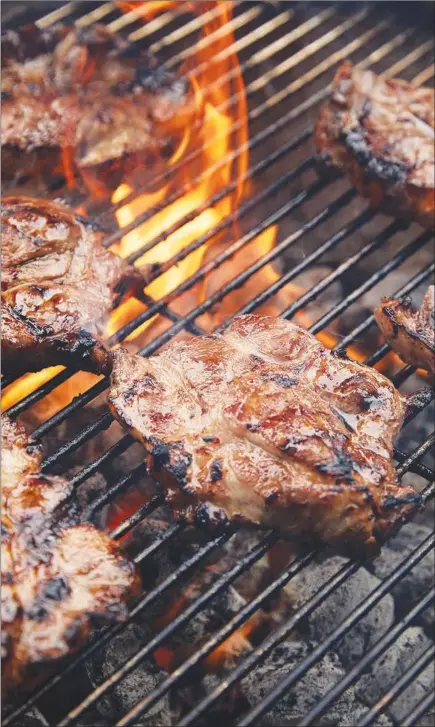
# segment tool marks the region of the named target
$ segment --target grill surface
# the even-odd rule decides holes
[[[330,271],[281,313],[290,319],[300,310],[308,311],[334,284],[341,283],[343,294],[309,329],[316,334],[334,322],[349,319],[362,305],[363,296],[375,288],[382,294],[383,286],[400,269],[412,270],[394,292],[400,294],[417,292],[431,282],[434,266],[431,254],[432,235],[413,225],[407,226],[368,211],[343,179],[323,180],[315,172],[311,134],[312,123],[338,61],[346,58],[391,77],[397,75],[424,85],[431,83],[434,74],[433,40],[424,28],[411,25],[406,17],[392,15],[387,3],[339,5],[270,2],[264,3],[235,2],[233,24],[249,102],[249,143],[251,166],[246,175],[253,178],[257,190],[238,210],[244,234],[214,260],[205,265],[161,301],[147,300],[147,310],[115,333],[110,343],[122,342],[136,327],[160,313],[170,325],[142,348],[141,355],[151,355],[180,331],[201,334],[200,317],[272,260],[282,267],[283,275],[234,314],[254,311],[285,285],[328,260],[333,263]],[[74,725],[110,690],[146,659],[269,551],[278,538],[268,533],[225,574],[216,574],[212,585],[147,643],[137,644],[138,652],[94,691],[62,707],[62,697],[84,660],[121,632],[126,625],[105,628],[72,662],[5,717],[3,725],[21,725],[22,715],[32,705],[57,704],[53,724]],[[122,15],[112,2],[101,4],[71,2],[62,4],[37,22],[43,28],[59,20],[86,25],[98,21],[129,35],[130,40],[151,47],[169,67],[176,66],[190,54],[203,18],[184,17],[183,6],[167,11],[144,25],[133,11]],[[245,712],[237,725],[260,724],[260,718],[294,685],[434,548],[434,533],[417,546],[328,636],[259,703]],[[361,567],[359,563],[347,562],[299,609],[247,656],[242,656],[233,670],[181,718],[180,726],[206,721],[209,710],[266,657],[331,594]],[[181,683],[214,650],[285,585],[313,561],[314,553],[298,557],[181,665],[118,721],[119,726],[135,725],[171,689]],[[280,223],[280,236],[273,251],[254,263],[184,316],[173,311],[173,301],[273,223]],[[434,600],[433,587],[417,602],[308,713],[299,725],[315,725],[339,696],[369,668]],[[217,556],[232,534],[228,533],[205,543],[154,589],[146,592],[130,613],[129,623],[170,593],[181,592],[190,578],[199,576],[208,558]],[[66,471],[71,454],[102,434],[113,422],[107,409],[99,417],[95,413],[79,431],[44,460],[44,471]],[[396,448],[399,477],[411,472],[419,481],[428,502],[435,494],[434,472],[423,462],[434,441],[433,434],[411,451]],[[37,427],[32,435],[39,440],[55,431],[72,416],[80,421],[83,408],[106,390],[109,382],[103,379]],[[360,727],[373,723],[430,663],[435,653],[432,647],[417,659],[359,723]],[[93,475],[109,467],[134,444],[129,435],[122,438],[71,476],[76,489]],[[139,464],[90,503],[85,517],[98,518],[103,508],[145,478],[145,465]],[[112,530],[112,537],[121,539],[163,504],[158,493]],[[15,418],[67,380],[72,372],[64,371],[10,408],[9,415]],[[177,541],[185,528],[176,523],[134,557],[139,565]],[[375,326],[372,314],[348,328],[340,347],[363,341]],[[433,694],[427,693],[402,723],[414,725],[433,703]],[[167,266],[175,265],[212,237],[212,230],[173,258]],[[408,365],[393,376],[395,385],[407,387],[416,375]],[[430,389],[418,402],[409,420],[421,417],[425,408],[432,405],[433,393]],[[367,359],[369,366],[381,361],[390,350],[384,344]],[[174,196],[130,225],[131,230],[173,201]],[[232,184],[206,203],[214,203],[235,189]],[[109,245],[126,233],[113,228],[107,239]],[[108,228],[114,207],[103,212],[100,219]],[[173,227],[145,246],[149,250],[173,231]],[[18,3],[11,21],[17,26],[22,20]],[[227,230],[234,220],[226,218],[220,227]],[[135,261],[143,254],[144,248],[130,258]]]

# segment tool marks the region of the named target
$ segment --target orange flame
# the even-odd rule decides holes
[[[232,49],[234,42],[232,26],[232,2],[176,2],[172,0],[117,3],[126,12],[135,11],[147,21],[159,12],[180,8],[198,13],[205,11],[202,33],[191,56],[180,71],[189,81],[190,106],[195,110],[187,123],[175,125],[168,120],[168,134],[175,145],[175,151],[165,164],[170,173],[160,187],[135,196],[135,189],[124,181],[113,193],[112,202],[117,205],[116,217],[120,230],[135,222],[140,215],[146,220],[134,229],[125,233],[113,250],[122,256],[137,255],[136,266],[147,266],[151,273],[145,292],[154,300],[168,302],[176,313],[185,315],[247,268],[272,250],[276,242],[277,226],[271,226],[226,259],[224,263],[179,295],[175,291],[218,255],[229,250],[241,237],[237,217],[240,202],[251,194],[251,188],[247,176],[249,160],[247,145],[248,137],[247,105],[243,79],[237,55]],[[271,263],[260,268],[243,286],[238,287],[197,320],[204,330],[211,330],[242,308],[246,302],[265,290],[280,277]],[[80,372],[72,377],[36,406],[43,419],[52,415],[79,393],[87,389],[97,378]],[[54,367],[23,377],[3,391],[2,405],[5,410],[60,372],[63,367]],[[115,310],[110,317],[106,330],[107,338],[146,309],[146,304],[131,298]],[[304,291],[290,283],[256,311],[273,315],[278,314]],[[127,340],[149,335],[152,327],[164,323],[163,317],[155,316],[133,331]],[[63,163],[68,183],[73,186],[74,178],[70,150],[63,149]],[[86,180],[90,194],[101,195],[100,180]],[[330,349],[337,340],[325,331],[317,336]],[[307,328],[312,321],[302,310],[294,321]],[[208,201],[229,186],[228,194],[212,205]],[[354,350],[353,355],[360,360],[364,360],[364,353]],[[203,237],[208,239],[200,247],[194,244]],[[231,216],[233,223],[224,229],[224,222]],[[147,244],[151,248],[141,255],[139,251]],[[190,244],[193,249],[184,257],[183,252]],[[220,233],[213,232],[217,226],[223,227]],[[171,262],[175,256],[180,256],[175,265]]]
[[[213,34],[212,42],[198,42],[194,56],[185,65],[183,72],[189,80],[195,108],[195,119],[186,129],[169,163],[169,167],[174,167],[180,159],[191,159],[174,176],[173,180],[156,191],[140,195],[117,211],[117,220],[121,229],[166,200],[175,197],[177,189],[186,188],[187,192],[123,237],[118,248],[119,255],[126,257],[136,252],[169,229],[176,228],[186,216],[191,215],[192,219],[149,250],[137,260],[137,265],[163,265],[200,237],[209,233],[223,220],[235,211],[248,186],[241,181],[248,167],[246,101],[241,73],[235,53],[222,54],[234,41],[230,23],[232,10],[231,3],[216,4],[217,13],[203,27],[203,40]],[[148,285],[145,292],[155,300],[161,300],[197,271],[206,258],[206,252],[221,238],[216,234],[204,245],[193,251],[175,266],[171,266]],[[113,314],[107,332],[109,336],[124,323],[145,310],[145,305],[136,301],[128,301]],[[201,285],[193,291],[188,300],[185,296],[176,303],[181,314],[201,301],[205,287]],[[236,179],[235,189],[214,205],[207,206],[207,201]],[[149,17],[157,8],[168,7],[173,3],[146,3],[140,10],[134,2],[134,9]],[[274,244],[276,229],[270,228],[259,241],[259,248],[270,249]],[[134,191],[124,182],[114,193],[111,201],[119,203]],[[245,119],[245,124],[239,129],[235,139],[231,130],[235,119]],[[217,109],[234,96],[235,100],[226,114]],[[149,321],[134,332],[130,338],[139,336],[153,321]],[[228,71],[233,71],[225,84],[217,83],[220,78],[228,76]],[[230,155],[234,148],[242,148],[241,154]],[[221,160],[229,156],[231,160],[222,165]],[[210,145],[210,139],[216,139],[216,144]],[[234,225],[233,234],[238,232]]]

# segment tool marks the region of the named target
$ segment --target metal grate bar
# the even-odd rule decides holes
[[[128,40],[133,41],[138,40],[142,40],[149,36],[156,31],[163,28],[175,19],[180,17],[182,12],[173,10],[157,16],[149,21],[136,31],[134,31],[128,36]],[[130,18],[128,13],[122,15],[110,24],[110,30],[113,32],[117,32],[127,25],[139,20],[141,16],[135,11],[130,11]],[[135,12],[135,17],[131,14]]]
[[[35,23],[40,29],[44,29],[55,23],[56,23],[65,18],[72,13],[79,3],[76,2],[67,2],[62,6],[58,8],[41,18]]]
[[[423,85],[435,75],[435,64],[431,64],[430,66],[421,72],[414,78],[414,82],[418,85]]]
[[[270,124],[256,135],[251,138],[206,171],[200,174],[190,182],[189,186],[198,184],[211,173],[218,172],[222,167],[235,160],[242,151],[249,151],[281,129],[327,95],[330,85],[318,94],[312,95],[309,100],[309,107],[305,102],[294,108],[274,123]],[[315,72],[311,72],[297,80],[298,88],[293,84],[289,84],[282,97],[273,102],[274,97],[270,97],[266,102],[248,112],[248,122],[257,119],[274,106],[325,72],[337,62],[350,55],[384,27],[384,22],[381,27],[376,26],[351,43],[345,46],[341,53],[340,57],[332,56],[325,62],[316,66]],[[129,195],[110,209],[112,213],[136,198],[143,191],[148,191],[157,184],[167,182],[170,177],[197,157],[200,152],[195,151],[190,155],[186,156],[182,161],[171,168],[142,188],[135,190],[134,194]],[[137,218],[134,223],[134,227],[127,226],[121,230],[124,234],[147,220],[170,204],[178,199],[188,191],[188,185],[186,185],[171,195],[163,202]],[[201,149],[205,150],[214,145],[224,135],[215,135]],[[228,131],[232,134],[241,129],[244,121],[239,118]],[[106,244],[110,245],[118,241],[122,234],[118,231],[107,239]],[[400,36],[386,45],[390,49],[405,41]],[[247,97],[249,96],[249,86],[245,89]],[[236,97],[232,96],[229,102],[233,103]],[[218,111],[224,112],[224,108],[218,107]]]
[[[74,451],[93,436],[103,431],[109,427],[113,420],[113,419],[109,411],[107,413],[101,416],[97,421],[90,424],[80,432],[69,442],[64,444],[55,452],[51,455],[45,458],[41,466],[41,470],[45,472],[49,471],[58,461],[58,460]]]
[[[408,466],[408,471],[413,472],[418,475],[427,480],[432,479],[435,475],[435,473],[427,467],[419,462],[413,462]],[[402,464],[407,460],[408,455],[403,452],[396,447],[394,449],[394,457],[396,461]]]
[[[90,504],[84,516],[83,520],[92,520],[98,511],[115,499],[115,497],[137,481],[139,479],[146,474],[146,468],[144,463],[140,463],[137,467],[133,468],[128,474],[111,487],[106,489],[104,493]],[[146,505],[151,506],[151,501]]]
[[[433,662],[435,655],[435,645],[432,645],[424,652],[410,668],[406,671],[389,691],[385,694],[381,700],[370,709],[358,723],[356,727],[369,727],[377,716],[384,712],[387,707],[410,685],[429,664]]]
[[[397,468],[397,475],[399,479],[404,475],[413,464],[431,450],[435,441],[435,432],[430,435],[426,441],[415,449],[408,457],[406,461],[406,466],[404,463]]]
[[[248,568],[266,554],[269,549],[278,539],[276,535],[269,533],[245,558],[240,561],[229,571],[218,578],[209,589],[193,602],[167,626],[163,629],[110,677],[100,685],[76,708],[70,712],[66,718],[59,723],[59,727],[63,727],[74,724],[80,715],[96,702],[99,698],[105,694],[127,675],[132,672],[141,661],[152,654],[174,631],[184,625],[201,610],[217,595],[221,592]]]
[[[249,313],[267,301],[285,285],[289,283],[296,278],[313,264],[317,262],[324,254],[334,249],[347,238],[373,219],[374,215],[373,211],[366,211],[335,233],[314,251],[281,277],[274,283],[247,303],[244,307],[237,312],[238,315]],[[232,321],[226,321],[220,326],[219,330],[224,330]]]
[[[166,305],[175,300],[203,280],[214,270],[219,268],[222,264],[231,259],[234,254],[244,248],[262,232],[281,220],[292,211],[314,197],[327,186],[327,182],[319,180],[315,182],[309,187],[292,198],[277,211],[270,215],[238,240],[227,247],[224,252],[217,255],[206,263],[202,264],[194,274],[187,278],[175,288],[156,302],[147,310],[140,314],[116,332],[109,340],[110,345],[117,343],[135,330],[141,325],[159,313],[162,305]],[[261,268],[267,263],[270,256],[274,259],[279,255],[283,248],[282,243],[273,249],[273,254],[269,253],[260,259],[259,264]],[[275,189],[281,187],[293,176],[290,171],[285,180],[281,179],[273,185]],[[238,276],[248,278],[253,274],[250,267]],[[298,232],[300,237],[306,232],[307,225],[303,225]],[[233,282],[236,278],[224,287],[229,288],[228,292],[234,289]],[[302,167],[307,168],[310,160],[297,167],[298,173]],[[211,307],[209,303],[211,297],[205,301],[206,310]],[[186,322],[186,315],[180,323]],[[294,238],[291,242],[295,242],[299,238]],[[286,241],[287,247],[291,244]],[[221,288],[219,293],[225,289]],[[225,296],[225,291],[221,297]]]
[[[279,643],[284,640],[295,627],[300,620],[308,616],[360,567],[360,562],[351,562],[345,565],[312,596],[294,615],[262,642],[255,652],[249,655],[205,698],[180,721],[179,727],[195,724],[196,720],[220,698],[232,685],[241,680],[259,663],[265,660]],[[396,582],[429,552],[432,545],[424,542],[402,563],[391,574],[376,590],[375,598],[379,596],[378,591],[387,581]],[[364,608],[368,611],[373,604],[374,590],[351,616],[353,616]],[[329,637],[335,636],[338,641],[337,629]],[[255,718],[259,717],[251,711],[249,714]],[[340,626],[348,621],[351,617],[347,618]],[[433,541],[434,536],[430,536]]]
[[[26,701],[3,720],[3,727],[10,725],[38,700],[67,676],[95,652],[118,634],[146,608],[151,605],[162,595],[174,585],[179,585],[182,579],[213,552],[225,543],[231,537],[232,533],[227,533],[210,541],[180,566],[151,592],[144,595],[131,611],[126,621],[104,628],[92,642],[79,651],[77,656],[59,673],[50,678],[31,695]],[[167,533],[156,541],[136,558],[136,562],[143,562],[144,558],[155,552],[168,538],[172,537],[183,529],[178,525],[171,529],[169,536]]]
[[[76,475],[69,480],[72,487],[75,489],[83,483],[87,479],[94,474],[104,465],[124,453],[129,447],[133,445],[135,440],[128,435],[120,439],[116,444],[111,447],[97,460],[89,464]],[[46,460],[44,464],[44,468],[50,468]]]
[[[101,635],[99,640],[88,645],[66,668],[62,673],[57,675],[50,680],[28,699],[26,703],[12,713],[4,722],[5,726],[13,721],[38,699],[74,669],[81,662],[123,629],[135,616],[147,606],[154,602],[167,588],[176,583],[199,562],[203,560],[211,551],[223,544],[232,535],[230,533],[225,536],[221,536],[205,546],[197,553],[188,560],[173,573],[156,589],[142,599],[132,611],[126,623],[116,625],[104,631]],[[144,551],[136,560],[140,561],[155,551],[169,535],[166,535]],[[349,564],[349,568],[359,568],[359,563]],[[179,530],[181,526],[175,526],[175,531]],[[299,610],[297,616],[303,618]],[[324,592],[320,601],[326,597]],[[173,537],[173,531],[168,537]],[[344,581],[349,573],[343,577]]]
[[[257,720],[314,665],[318,661],[324,656],[335,643],[339,640],[386,595],[390,592],[396,583],[400,580],[426,555],[431,552],[435,544],[435,537],[432,533],[418,548],[413,551],[411,558],[405,558],[397,568],[369,594],[367,598],[326,637],[322,643],[317,647],[286,677],[264,698],[262,702],[250,711],[239,723],[239,727],[247,727]]]
[[[303,35],[307,32],[304,26],[298,26],[295,30],[272,43],[268,44],[266,48],[252,54],[248,60],[242,63],[239,61],[239,69],[233,68],[221,76],[211,84],[211,88],[218,87],[224,83],[231,80],[237,76],[240,72],[244,73],[248,69],[259,64],[279,50],[289,44],[289,36],[291,37],[290,42],[300,36],[295,34],[298,30]],[[224,60],[235,53],[239,53],[247,48],[253,43],[258,40],[258,30],[256,26],[254,30],[234,41],[233,44],[218,53],[211,59],[209,63],[204,63],[194,67],[191,72],[192,77],[197,77],[200,71],[207,69],[216,63]],[[288,22],[295,16],[295,11],[290,9],[261,24],[262,37],[264,38],[270,33],[277,30],[280,26]],[[310,29],[314,28],[322,21],[323,17],[329,17],[329,15],[321,14],[310,19],[309,24]],[[171,58],[168,64],[173,66],[173,58]]]
[[[240,180],[235,180],[164,231],[149,242],[128,256],[126,259],[131,265],[146,253],[203,212],[213,206],[236,190],[239,181],[244,182],[256,177],[260,173],[268,169],[271,165],[289,152],[297,148],[310,137],[311,132],[306,132],[285,144],[280,148],[261,160],[254,166],[246,170],[241,176]],[[243,218],[247,212],[281,186],[288,179],[281,178],[281,180],[276,180],[274,184],[252,196],[233,213],[225,217],[221,223],[214,227],[207,233],[185,247],[182,251],[160,266],[159,273],[150,278],[149,282],[156,278],[171,267],[186,257],[193,251],[197,249],[222,230],[227,228],[237,220]],[[301,165],[292,171],[292,176],[301,174],[306,169],[306,165],[312,164],[313,160],[309,158]],[[130,229],[137,229],[136,219]],[[126,228],[122,228],[124,237]]]
[[[114,11],[116,7],[113,2],[106,2],[94,8],[93,10],[77,19],[74,24],[78,27],[87,27],[87,26],[100,21],[105,17]]]
[[[40,387],[24,397],[19,401],[7,410],[7,414],[10,418],[14,418],[23,412],[27,408],[39,401],[74,374],[71,370],[65,369],[56,375]],[[5,385],[3,385],[4,390]]]
[[[370,649],[365,653],[358,664],[345,675],[316,705],[316,706],[307,713],[300,723],[300,727],[311,727],[315,722],[343,693],[352,684],[369,668],[378,657],[382,655],[407,628],[412,624],[416,617],[424,611],[429,606],[435,595],[435,588],[432,588],[413,608]]]
[[[428,709],[432,707],[435,702],[435,695],[433,694],[429,694],[423,699],[419,703],[402,721],[401,727],[413,727],[420,718],[426,713]]]
[[[209,46],[216,40],[224,37],[229,33],[233,33],[252,21],[258,18],[262,13],[262,8],[255,6],[248,9],[239,15],[232,18],[231,21],[223,25],[208,35],[203,37],[193,46],[186,48],[170,58],[165,65],[169,70],[190,58],[195,51],[202,50]],[[218,60],[222,60],[227,55],[232,52],[237,52],[236,43],[233,43],[228,49],[211,59],[211,64],[202,64],[192,69],[192,76],[195,77],[206,67],[211,67]],[[169,35],[163,40],[150,47],[153,52],[158,52],[161,48],[172,44],[172,40]],[[204,17],[202,17],[198,25],[201,29],[204,25]],[[250,39],[250,35],[244,36],[244,41]]]
[[[124,536],[134,527],[138,524],[146,517],[164,503],[163,495],[155,495],[149,502],[138,508],[138,510],[125,520],[116,528],[110,531],[111,537],[116,540]]]
[[[396,290],[392,297],[402,297],[411,293],[420,285],[428,280],[435,270],[435,263],[431,263],[428,267],[426,267],[414,276],[405,284],[400,288]],[[374,315],[372,314],[367,317],[365,321],[355,328],[346,336],[341,340],[339,345],[346,347],[369,328],[375,322]]]
[[[430,233],[423,233],[410,244],[400,250],[391,260],[386,263],[361,286],[350,294],[340,303],[333,307],[330,311],[317,321],[315,325],[311,329],[313,333],[318,331],[327,326],[347,308],[358,299],[367,291],[387,276],[391,272],[399,267],[404,262],[427,243],[432,239]],[[358,260],[362,259],[362,253]]]
[[[320,224],[326,223],[355,197],[355,190],[348,190],[264,256],[215,292],[212,296],[183,317],[167,306],[256,237],[259,233],[326,189],[330,181],[318,180],[192,275],[185,283],[160,300],[141,297],[148,309],[115,333],[110,342],[118,342],[156,313],[162,314],[172,325],[142,348],[142,355],[151,355],[181,330],[200,336],[203,332],[195,320]],[[386,16],[316,65],[316,55],[349,31],[358,32],[358,22],[380,18],[372,6],[366,6],[272,67],[245,87],[247,98],[265,89],[273,94],[249,112],[249,123],[256,120],[318,79],[338,62],[360,50],[385,30],[384,37],[395,29]],[[263,556],[279,536],[270,533],[227,572],[218,576],[210,589],[194,599],[184,611],[145,645],[115,673],[67,715],[58,726],[76,723],[80,715],[153,653],[155,649],[203,609],[212,599]],[[48,692],[151,605],[192,577],[195,570],[233,536],[231,530],[207,543],[138,602],[125,623],[106,628],[99,637],[82,649],[68,666],[45,683],[3,722],[6,726],[19,718],[27,708]],[[149,709],[184,678],[315,556],[314,552],[295,559],[267,588],[257,595],[176,670],[118,721],[118,727],[137,724],[138,717]],[[435,535],[431,535],[388,576],[297,668],[239,722],[239,726],[251,724],[303,676],[361,618],[432,549]],[[229,689],[272,652],[276,645],[360,567],[360,563],[347,563],[297,611],[219,683],[216,688],[180,721],[180,726],[193,723]],[[338,6],[326,9],[298,24],[298,10],[303,4],[277,15],[263,24],[262,33],[270,34],[295,18],[296,26],[240,64],[242,72],[256,69],[338,14]],[[434,592],[429,593],[364,655],[362,661],[331,689],[303,719],[301,726],[311,724],[381,655],[428,604]],[[312,166],[313,159],[308,159],[255,195],[203,237],[197,239],[166,262],[150,277],[151,282],[209,241],[217,233],[229,229],[230,225]],[[369,209],[330,235],[317,250],[248,303],[237,313],[250,312],[376,216]],[[430,241],[430,232],[405,243],[396,255],[312,325],[311,332],[318,332]],[[204,15],[172,29],[183,10],[162,14],[129,35],[129,41],[150,38],[153,50],[168,48],[202,28]],[[402,228],[394,222],[285,310],[282,315],[289,318],[315,298]],[[207,174],[238,158],[241,151],[253,149],[313,108],[329,92],[330,85],[322,88],[219,162]],[[259,6],[252,6],[200,42],[208,45],[229,31],[242,30],[241,37],[211,60],[215,64],[237,50],[246,50],[259,36],[248,24],[262,18]],[[435,441],[434,433],[408,454],[395,449],[398,478],[411,470],[430,482],[422,493],[425,500],[435,497],[434,473],[421,462]],[[59,465],[62,459],[111,425],[113,418],[108,411],[82,430],[43,462],[45,471]],[[108,388],[108,379],[101,380],[35,429],[34,435],[38,440]],[[142,463],[112,485],[89,505],[84,519],[93,519],[102,508],[148,473]],[[369,724],[429,662],[433,647],[414,663],[378,704],[365,715],[361,725]],[[134,444],[128,434],[71,478],[74,489]],[[232,182],[185,218],[163,232],[129,258],[135,261],[204,210],[233,193],[237,185]],[[110,535],[118,541],[164,503],[163,495],[157,494],[111,530]],[[310,139],[307,132],[289,141],[244,173],[244,181],[262,172]],[[375,64],[409,41],[416,30],[410,28],[388,40],[357,64],[360,68]],[[138,565],[177,540],[185,525],[175,523],[133,558]],[[64,371],[9,409],[9,416],[16,416],[46,395],[75,372]],[[389,77],[400,73],[432,51],[433,43],[427,39],[381,74]],[[173,196],[112,235],[105,243],[110,245],[186,193],[178,187]],[[82,28],[117,11],[115,3],[104,3],[73,22]],[[312,68],[276,92],[268,85],[307,60]],[[411,292],[428,279],[435,269],[434,263],[412,277],[395,295]],[[41,28],[76,12],[78,3],[68,3],[39,21]],[[427,406],[435,394],[429,390],[424,396],[416,395],[403,426]],[[107,26],[112,32],[131,25],[141,14],[134,11],[121,15]],[[346,346],[374,323],[372,314],[336,346]],[[431,704],[430,694],[406,717],[405,724],[413,724]],[[172,179],[177,171],[199,155],[195,152],[151,183]],[[396,387],[404,383],[416,370],[406,365],[391,379]],[[191,47],[172,55],[165,67],[172,67],[191,56]],[[364,362],[372,366],[391,350],[384,344]],[[423,83],[434,75],[433,64],[416,74],[415,83]],[[137,190],[103,214],[112,214],[140,194]],[[219,86],[237,75],[233,68],[214,82]],[[220,106],[225,109],[241,95],[236,93]],[[166,31],[166,35],[153,43],[152,33]],[[231,131],[241,128],[242,120],[235,121]],[[192,71],[195,76],[202,71],[201,65]],[[219,135],[206,141],[211,147]],[[234,316],[217,329],[222,331]],[[190,184],[199,182],[205,175],[200,175]]]

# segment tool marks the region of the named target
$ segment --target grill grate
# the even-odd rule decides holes
[[[206,244],[218,232],[226,232],[235,221],[249,221],[246,232],[162,299],[144,298],[146,310],[114,333],[110,342],[118,344],[141,325],[160,313],[170,326],[147,343],[139,353],[149,356],[183,330],[196,336],[204,332],[200,318],[271,262],[285,264],[282,275],[234,313],[249,313],[265,303],[288,284],[326,260],[336,261],[331,271],[280,313],[290,319],[314,303],[336,283],[342,283],[343,297],[315,321],[309,330],[317,334],[362,303],[364,295],[407,263],[415,262],[411,275],[394,291],[398,295],[411,294],[430,282],[435,268],[428,255],[433,235],[359,207],[356,193],[340,178],[318,179],[312,154],[310,128],[337,62],[349,57],[361,66],[391,77],[398,74],[419,84],[430,83],[434,75],[433,40],[423,29],[393,16],[387,4],[349,4],[282,3],[274,1],[261,3],[234,2],[234,16],[229,24],[236,34],[235,45],[222,53],[239,52],[249,106],[250,137],[245,145],[254,161],[243,178],[259,180],[258,190],[231,215],[174,256],[153,274],[154,280]],[[166,11],[144,25],[135,11],[121,14],[112,1],[101,4],[65,2],[37,22],[43,28],[59,20],[84,26],[104,21],[112,31],[128,33],[131,42],[145,43],[165,61],[167,67],[176,67],[192,53],[192,39],[201,29],[204,17],[185,16],[183,5]],[[171,621],[120,668],[70,710],[55,719],[59,727],[74,724],[141,663],[266,554],[278,540],[275,534],[267,532],[262,540]],[[256,723],[296,683],[434,548],[434,535],[430,535],[411,552],[323,641],[237,723],[242,727]],[[316,552],[298,557],[154,689],[118,721],[117,726],[133,725],[216,649],[316,558]],[[180,720],[179,725],[197,724],[237,684],[271,654],[282,641],[362,566],[356,562],[346,562],[293,615],[273,631]],[[258,234],[279,222],[281,236],[272,251],[250,265],[183,316],[172,307],[180,296],[249,245]],[[344,691],[356,682],[433,601],[433,587],[394,625],[298,723],[304,727],[317,723]],[[179,592],[198,570],[232,538],[231,531],[202,545],[154,588],[143,595],[130,614],[128,624],[176,588]],[[89,656],[96,653],[126,627],[122,624],[106,628],[63,669],[3,719],[3,725],[18,724],[30,705],[56,701],[57,691]],[[44,471],[65,469],[69,456],[112,425],[112,415],[107,410],[43,460]],[[427,502],[435,495],[435,474],[422,459],[433,447],[433,434],[410,452],[395,449],[399,478],[411,472],[427,483],[423,492]],[[372,724],[433,660],[434,646],[426,650],[359,722],[359,727]],[[104,378],[39,425],[32,433],[36,440],[44,438],[108,389]],[[133,468],[90,503],[84,517],[92,521],[105,507],[148,475],[144,463]],[[134,444],[127,434],[70,478],[76,491],[90,477],[112,463]],[[132,263],[204,210],[234,192],[237,183],[233,182],[130,256]],[[8,409],[9,416],[17,417],[52,392],[72,375],[70,371],[62,372]],[[110,532],[113,537],[120,540],[164,504],[158,493]],[[140,565],[178,540],[185,527],[176,523],[134,557]],[[128,227],[108,232],[108,246],[184,195],[188,188],[180,188],[152,210],[136,218]],[[340,347],[346,347],[365,337],[375,321],[371,313],[341,338]],[[401,723],[412,726],[433,705],[433,694],[427,693]],[[431,406],[434,392],[428,388],[427,395],[417,398],[407,423]],[[397,387],[409,383],[416,371],[408,365],[392,376]],[[100,221],[108,229],[116,211],[134,196],[101,212]],[[370,365],[378,364],[389,353],[388,345],[383,345],[365,361]],[[164,184],[178,172],[184,160],[156,180]],[[362,263],[369,263],[371,272],[361,282],[358,272]],[[259,221],[251,215],[261,209],[265,217]],[[376,262],[388,244],[390,255]],[[232,315],[215,330],[222,330],[232,321]],[[216,11],[211,5],[205,16],[211,18]],[[14,24],[20,22],[18,8],[13,17]],[[228,161],[228,157],[217,162],[217,169]],[[231,131],[237,132],[240,122],[235,122]],[[229,156],[236,160],[240,147]]]

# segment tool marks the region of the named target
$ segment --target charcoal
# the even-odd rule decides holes
[[[370,706],[377,702],[397,681],[403,673],[415,663],[421,654],[430,647],[431,641],[420,627],[413,627],[406,630],[395,642],[383,656],[379,658],[371,668],[370,673],[364,675],[357,684],[356,690],[359,698]],[[418,702],[434,689],[434,665],[431,664],[404,690],[388,709],[389,714],[400,724],[402,719],[416,706]]]
[[[416,564],[410,573],[400,580],[392,590],[395,601],[395,612],[398,619],[402,618],[430,589],[435,579],[435,551],[430,551],[423,559]],[[380,557],[374,562],[373,567],[374,575],[383,580],[421,543],[431,534],[432,530],[425,526],[411,523],[402,528],[396,537],[391,539],[384,547]],[[430,610],[428,608],[419,618],[419,623],[428,627],[432,624]]]
[[[299,720],[346,674],[336,653],[329,653],[309,670],[306,675],[293,686],[256,724],[262,727],[275,727],[297,725]],[[278,646],[267,660],[245,678],[242,685],[243,692],[251,706],[255,706],[270,693],[272,689],[306,658],[317,644],[308,642],[286,640]],[[352,687],[330,706],[326,713],[315,722],[316,726],[353,727],[362,717],[366,709],[356,697],[354,688]],[[386,718],[382,718],[375,724],[387,727],[392,723]]]
[[[139,664],[137,668],[117,684],[114,689],[110,691],[100,699],[97,707],[98,711],[107,721],[107,725],[113,725],[142,699],[158,686],[167,674],[155,664],[151,657]],[[136,624],[130,624],[86,662],[86,668],[91,684],[95,688],[114,673],[145,644],[151,639],[151,630]],[[170,727],[172,719],[168,696],[166,696],[136,722],[134,727]]]
[[[191,531],[187,530],[166,542],[142,561],[140,565],[143,584],[146,589],[153,588],[174,572],[198,551],[201,546],[200,539]],[[132,555],[154,545],[159,538],[163,537],[169,529],[173,527],[173,523],[165,519],[166,511],[160,507],[159,510],[145,519],[137,526],[133,530],[126,540],[127,551]]]
[[[187,624],[176,638],[176,640],[189,645],[198,645],[207,640],[218,630],[230,620],[246,605],[245,599],[231,585],[222,592],[205,608]],[[208,578],[206,573],[206,578],[202,580],[201,588],[198,588],[197,595],[201,591],[205,592],[214,579]]]
[[[366,568],[361,567],[327,598],[321,604],[301,627],[305,629],[309,637],[317,641],[322,641],[326,635],[330,634],[345,617],[354,612],[357,606],[379,585],[380,581],[375,575],[370,574]],[[376,642],[392,625],[394,617],[394,601],[392,596],[388,594],[342,638],[334,648],[339,655],[344,666],[349,667],[358,662],[365,650]],[[315,562],[305,569],[289,582],[287,590],[296,608],[300,606],[309,598],[319,590],[322,585],[330,580],[347,561],[340,557],[333,557],[327,560]]]
[[[435,711],[432,709],[424,715],[416,722],[415,723],[415,727],[432,727],[435,723]]]
[[[20,727],[48,727],[49,723],[39,709],[34,707],[24,713],[20,718]]]

